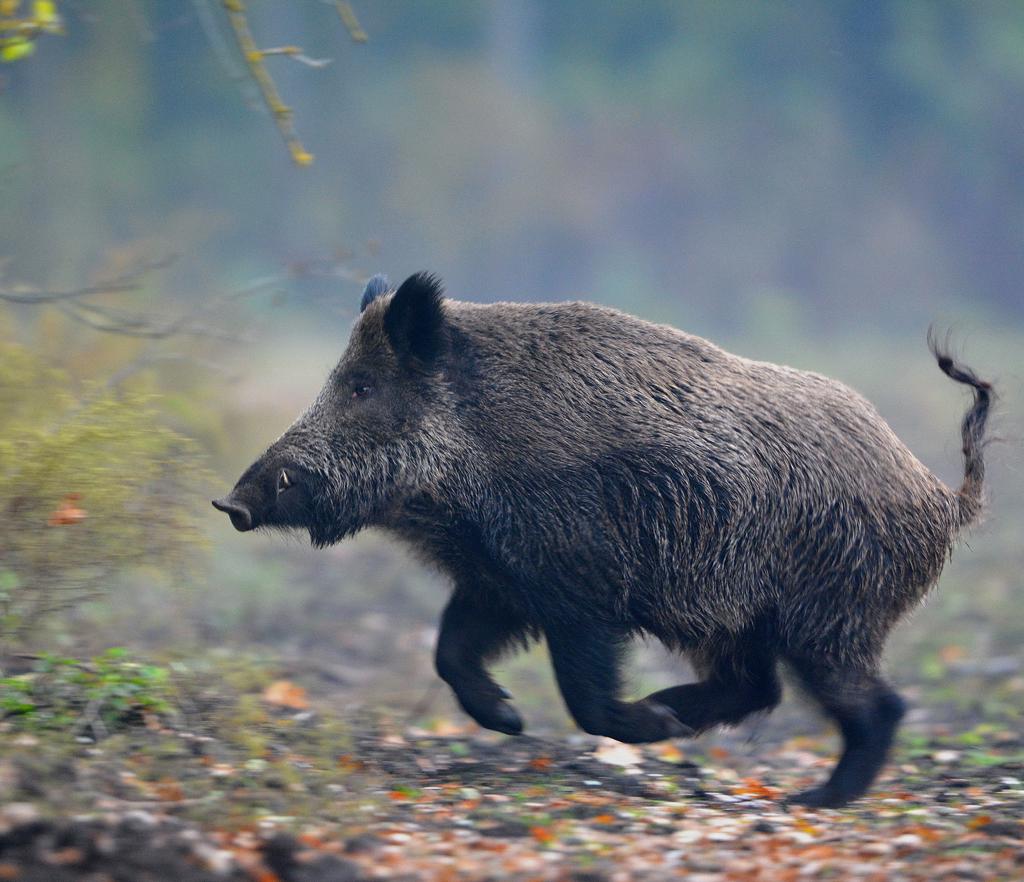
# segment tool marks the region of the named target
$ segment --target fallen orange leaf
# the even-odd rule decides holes
[[[554,834],[547,828],[538,826],[534,826],[529,829],[531,834],[535,840],[543,844],[549,844],[555,840]]]
[[[666,742],[655,747],[654,751],[661,760],[671,763],[681,763],[686,757],[680,749],[670,742]]]
[[[827,845],[817,845],[799,851],[800,861],[818,861],[833,859],[838,853],[834,847]]]
[[[287,680],[278,680],[267,686],[263,693],[263,700],[269,704],[296,710],[306,710],[309,706],[305,689]]]
[[[76,493],[67,494],[50,516],[47,522],[48,526],[61,526],[75,524],[85,519],[87,513],[77,505],[81,498],[80,494]]]
[[[535,770],[543,771],[549,768],[552,764],[552,760],[548,757],[538,757],[529,761],[529,767]]]
[[[165,778],[158,782],[155,787],[156,794],[160,800],[168,802],[178,802],[184,799],[185,797],[181,784],[173,779]]]
[[[906,830],[897,832],[897,836],[901,833],[909,833],[917,835],[926,841],[931,842],[944,838],[944,834],[941,830],[923,825],[916,825],[906,828]]]
[[[988,815],[981,815],[967,821],[966,825],[968,829],[975,830],[988,825],[992,822],[992,817]]]
[[[778,789],[764,784],[756,778],[744,778],[740,787],[736,788],[736,792],[741,794],[763,799],[774,799],[780,794]]]
[[[946,664],[951,664],[961,660],[966,657],[967,651],[963,646],[953,644],[942,647],[939,651],[939,656],[942,662]]]

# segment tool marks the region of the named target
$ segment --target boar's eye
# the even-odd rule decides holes
[[[372,393],[372,388],[368,385],[356,385],[353,389],[351,397],[353,399],[363,399],[368,397]]]
[[[279,494],[292,487],[294,484],[286,469],[282,469],[279,475],[277,485],[277,492]]]

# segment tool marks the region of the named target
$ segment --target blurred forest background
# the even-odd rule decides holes
[[[321,553],[277,537],[240,536],[207,504],[306,407],[344,347],[365,276],[384,270],[394,281],[422,268],[441,274],[452,297],[479,301],[591,299],[704,335],[740,353],[828,373],[864,392],[923,461],[953,485],[961,477],[958,426],[967,398],[935,366],[923,342],[928,324],[953,329],[965,359],[1003,392],[989,455],[990,518],[956,554],[937,594],[892,641],[890,663],[896,683],[947,683],[954,672],[1002,675],[1019,703],[1024,690],[1022,379],[1024,375],[1024,6],[1017,2],[798,0],[621,3],[566,0],[355,2],[368,42],[354,43],[331,2],[247,2],[249,24],[260,47],[297,45],[314,64],[274,55],[265,59],[312,163],[294,164],[241,57],[222,3],[138,0],[59,3],[65,33],[39,35],[32,54],[0,66],[0,626],[3,651],[87,655],[114,644],[182,658],[227,649],[321,663],[345,684],[374,689],[377,703],[416,707],[435,679],[427,661],[446,586],[387,539],[370,534]],[[538,651],[506,672],[536,728],[566,726]],[[679,667],[647,648],[634,666],[636,687],[670,683]],[[446,693],[431,706],[452,712]]]

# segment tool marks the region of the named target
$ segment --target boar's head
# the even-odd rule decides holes
[[[391,293],[383,277],[373,277],[363,297],[361,317],[356,324],[347,349],[310,408],[247,469],[227,496],[213,502],[241,532],[260,528],[307,529],[315,546],[332,544],[366,526],[381,522],[403,498],[426,489],[441,479],[454,458],[451,402],[440,372],[447,338],[442,288],[436,277],[417,273]]]

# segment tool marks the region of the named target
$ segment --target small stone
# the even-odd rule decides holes
[[[921,837],[915,834],[911,834],[907,833],[896,837],[891,841],[895,846],[902,847],[918,848],[924,843]]]
[[[344,852],[350,854],[358,854],[371,852],[380,848],[382,844],[379,838],[370,834],[361,834],[347,840],[344,846]]]
[[[672,838],[679,843],[687,844],[691,844],[696,842],[703,838],[704,835],[702,831],[693,829],[678,831]]]
[[[157,818],[151,813],[141,810],[133,810],[126,813],[121,820],[121,826],[128,830],[137,831],[152,829],[158,825]]]
[[[212,872],[218,875],[228,875],[234,867],[234,858],[231,852],[213,847],[207,843],[200,842],[193,847],[193,854],[200,861]]]
[[[39,812],[33,804],[24,802],[12,802],[0,808],[0,817],[10,825],[18,826],[31,823],[39,819]]]
[[[993,821],[980,827],[980,832],[990,836],[997,836],[1010,837],[1018,839],[1024,838],[1024,827],[1020,823],[1008,821]]]

